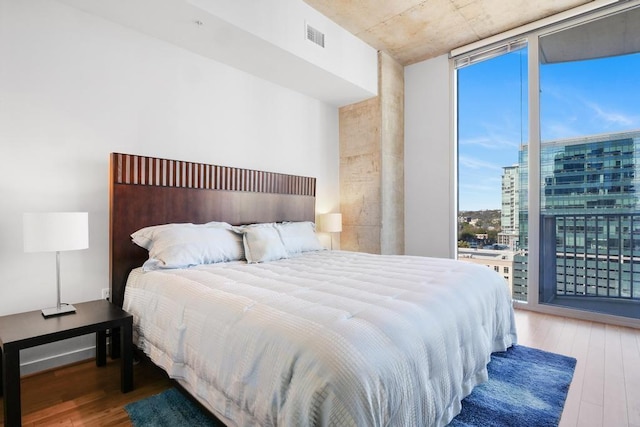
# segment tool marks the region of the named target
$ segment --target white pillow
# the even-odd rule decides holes
[[[240,260],[244,258],[242,241],[242,237],[233,231],[230,225],[223,225],[217,224],[172,224],[165,226],[160,226],[139,234],[134,233],[134,242],[140,242],[147,245],[149,253],[149,259],[142,265],[145,271],[160,269],[183,268],[195,265]]]
[[[324,248],[321,244],[315,232],[315,227],[314,223],[307,221],[303,222],[288,222],[276,224],[276,227],[279,233],[287,253],[290,255],[298,254],[303,252],[323,250]]]
[[[151,226],[143,228],[131,234],[132,241],[139,246],[143,248],[148,250],[152,244],[154,235],[163,229],[167,229],[174,226],[184,226],[189,224],[165,224],[163,225]]]
[[[236,230],[243,233],[243,241],[246,260],[250,263],[256,263],[276,260],[289,257],[282,241],[279,233],[274,223],[263,223],[261,224],[254,224],[237,227]]]
[[[145,227],[131,234],[131,237],[134,243],[143,248],[148,250],[152,243],[156,234],[157,233],[168,228],[176,227],[181,228],[179,227],[191,226],[195,224],[189,223],[170,223],[160,225]],[[231,225],[225,222],[217,222],[213,221],[208,223],[198,225],[201,226],[222,227],[223,228],[232,229]]]

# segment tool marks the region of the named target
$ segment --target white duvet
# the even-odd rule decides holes
[[[403,256],[385,256],[348,252],[322,251],[264,264],[228,263],[157,272],[132,271],[126,288],[124,308],[134,315],[134,338],[139,347],[228,425],[249,426],[444,426],[461,410],[461,401],[477,383],[486,380],[490,352],[503,351],[517,341],[511,299],[504,279],[487,267],[452,260]]]

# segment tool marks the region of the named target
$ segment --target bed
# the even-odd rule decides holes
[[[110,216],[110,240],[112,300],[133,314],[136,345],[226,425],[443,426],[461,410],[460,402],[476,385],[486,379],[490,354],[515,344],[516,334],[510,297],[504,279],[488,268],[451,260],[404,256],[386,256],[340,251],[326,251],[314,245],[305,230],[305,244],[287,247],[283,255],[273,250],[264,262],[250,263],[227,254],[221,262],[201,263],[182,268],[147,268],[152,250],[133,244],[130,236],[139,230],[163,230],[164,225],[198,228],[193,236],[226,231],[226,225],[261,224],[239,229],[246,259],[255,260],[256,251],[245,243],[256,233],[291,233],[292,227],[308,227],[315,219],[315,179],[116,153],[111,154]]]

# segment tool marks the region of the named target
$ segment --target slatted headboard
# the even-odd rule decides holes
[[[264,222],[295,221],[315,221],[316,178],[297,176],[229,167],[127,154],[111,153],[110,162],[109,207],[109,225],[111,302],[121,306],[123,302],[126,279],[132,269],[141,265],[147,259],[147,251],[133,244],[130,237],[131,233],[145,226],[182,222],[203,223],[211,221],[224,221],[235,225]]]

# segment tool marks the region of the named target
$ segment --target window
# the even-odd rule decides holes
[[[525,144],[528,131],[527,78],[527,44],[525,40],[517,40],[496,48],[482,52],[456,64],[459,68],[457,74],[458,126],[458,259],[470,261],[470,254],[512,260],[517,255],[521,266],[526,259],[526,247],[521,235],[522,197],[521,188],[524,171],[521,165],[521,148]],[[527,286],[526,270],[509,282],[514,298],[526,302]],[[495,271],[500,272],[500,266],[494,266]]]
[[[628,232],[640,218],[638,186],[635,176],[636,163],[640,166],[640,119],[636,95],[640,89],[640,76],[628,71],[640,68],[640,32],[628,24],[640,21],[640,9],[633,9],[594,20],[540,37],[540,233],[540,301],[547,304],[592,310],[610,314],[640,318],[640,276],[633,274],[635,264],[640,262],[640,248],[634,248],[632,235]]]
[[[472,246],[489,256],[491,251],[504,251],[512,265],[503,267],[503,275],[508,274],[514,300],[536,305],[543,304],[640,319],[640,191],[640,105],[637,101],[640,83],[640,39],[640,7],[619,4],[600,12],[530,34],[520,39],[455,59],[457,96],[458,252],[460,260]],[[493,218],[480,212],[496,211]],[[481,240],[476,237],[484,233],[488,238]]]

